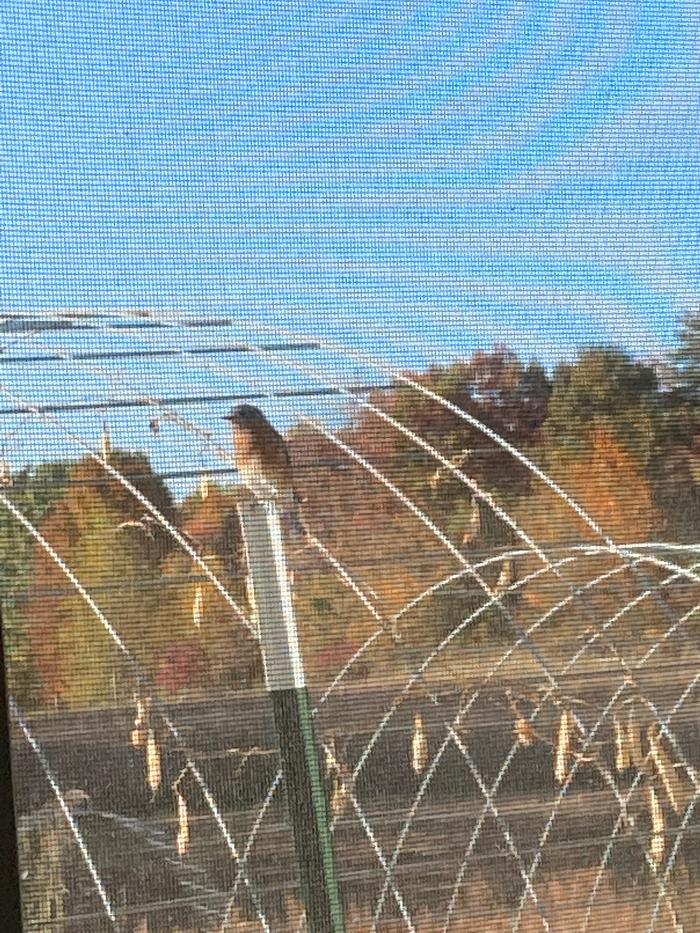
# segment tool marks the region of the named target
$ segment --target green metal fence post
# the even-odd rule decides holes
[[[322,779],[312,713],[304,673],[303,663],[295,620],[279,516],[275,504],[267,501],[245,501],[238,505],[248,565],[249,588],[258,622],[267,688],[270,694],[279,741],[290,812],[305,904],[308,929],[313,933],[344,933],[344,920],[335,869],[326,795]]]

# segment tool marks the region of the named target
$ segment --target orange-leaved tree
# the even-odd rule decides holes
[[[148,670],[151,666],[158,635],[154,625],[155,609],[159,602],[160,561],[173,545],[168,535],[154,520],[141,502],[92,458],[83,458],[72,467],[62,496],[57,500],[41,522],[40,532],[89,594],[130,652]],[[33,551],[28,608],[28,629],[46,699],[62,700],[77,705],[111,697],[133,686],[133,678],[126,678],[127,666],[113,638],[52,556],[37,542]],[[171,522],[176,515],[168,490],[152,471],[145,455],[113,451],[109,461]]]
[[[162,598],[156,612],[160,637],[155,677],[159,687],[169,693],[227,687],[238,689],[258,682],[262,674],[262,661],[257,641],[220,591],[188,554],[178,549],[167,557],[162,566]],[[210,482],[199,492],[187,498],[181,505],[182,529],[198,553],[238,605],[248,612],[241,531],[236,510],[237,493]]]

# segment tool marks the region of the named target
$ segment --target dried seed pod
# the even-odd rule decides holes
[[[162,774],[160,753],[158,748],[153,729],[149,728],[147,736],[146,747],[146,773],[147,783],[154,795],[160,786],[162,778]]]
[[[246,594],[249,610],[249,615],[253,629],[253,630],[259,634],[260,627],[259,622],[259,616],[254,589],[250,575],[247,575],[245,579]]]
[[[348,798],[348,789],[343,775],[338,771],[334,774],[333,785],[333,789],[331,797],[331,810],[335,816],[339,816],[346,807]]]
[[[478,500],[472,496],[470,515],[468,526],[463,536],[462,542],[463,546],[469,546],[481,533],[481,512]]]
[[[150,696],[145,698],[136,698],[136,717],[134,723],[136,727],[147,724],[150,715],[151,701]]]
[[[534,744],[535,738],[535,734],[533,726],[531,722],[520,715],[515,721],[513,732],[517,737],[519,744],[526,746],[530,746]]]
[[[615,735],[616,751],[616,769],[619,773],[628,769],[631,765],[630,746],[627,730],[621,722],[617,714],[613,714],[613,723]]]
[[[178,853],[181,858],[188,852],[190,838],[187,803],[181,792],[178,790],[176,791],[178,811],[178,831],[176,843]]]
[[[648,785],[648,795],[651,824],[650,853],[654,861],[657,865],[661,864],[665,851],[665,821],[663,811],[656,790],[650,782]]]
[[[204,599],[203,588],[201,584],[196,584],[192,610],[193,623],[196,628],[200,628],[202,622],[204,607]]]
[[[432,490],[436,490],[444,476],[452,472],[444,465],[437,468],[429,477],[427,482]],[[461,468],[472,453],[471,449],[464,449],[450,458],[450,463],[457,468]]]
[[[104,422],[101,437],[101,449],[102,459],[106,461],[108,460],[112,452],[112,442],[110,433],[106,422]]]
[[[683,790],[677,773],[661,742],[661,736],[657,729],[656,724],[652,723],[648,728],[647,733],[651,756],[658,774],[662,782],[672,808],[678,815],[683,811]]]
[[[422,717],[420,713],[415,713],[414,720],[414,731],[412,741],[412,766],[415,773],[419,776],[424,770],[428,760],[428,747],[427,738],[423,726]]]
[[[507,591],[513,584],[516,578],[515,571],[515,563],[511,558],[503,561],[498,578],[494,590],[495,595],[501,595]]]
[[[645,756],[642,751],[641,740],[641,727],[639,722],[638,711],[635,704],[630,704],[627,715],[626,732],[631,766],[639,768],[643,764]]]
[[[335,738],[331,737],[324,746],[325,771],[326,779],[337,772],[339,767],[337,760],[337,754]]]
[[[9,487],[13,485],[13,478],[11,465],[5,458],[0,461],[0,485],[2,486]]]
[[[555,779],[559,784],[563,784],[566,780],[569,770],[568,766],[571,755],[572,729],[572,716],[570,710],[564,710],[561,715],[558,734],[557,743],[555,751],[555,767],[554,769]]]
[[[151,702],[150,698],[136,698],[136,714],[134,722],[134,727],[131,733],[131,742],[134,747],[141,747],[146,743],[147,735],[147,727],[150,714],[150,706]]]

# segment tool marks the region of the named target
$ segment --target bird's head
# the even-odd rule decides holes
[[[233,409],[228,415],[223,417],[237,427],[252,427],[265,421],[263,413],[257,408],[251,405],[243,404]]]

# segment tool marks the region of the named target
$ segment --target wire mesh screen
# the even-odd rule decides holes
[[[550,372],[502,347],[412,371],[339,341],[239,317],[64,313],[4,318],[2,475],[3,623],[12,726],[12,757],[24,918],[26,929],[221,930],[304,930],[308,923],[310,892],[295,821],[294,768],[281,754],[295,723],[278,718],[273,650],[263,635],[275,606],[250,584],[281,559],[301,671],[289,683],[309,696],[309,723],[339,903],[328,930],[604,929],[614,916],[618,929],[694,929],[700,922],[694,888],[697,869],[697,501],[692,440],[684,436],[696,418],[688,392],[660,378],[659,369],[613,348],[592,348]],[[246,539],[244,505],[267,499],[277,503],[280,557]],[[267,430],[262,458],[255,461],[254,433]]]
[[[700,382],[698,12],[692,2],[551,0],[324,2],[305,0],[46,0],[38,4],[5,0],[1,20],[0,351],[0,610],[12,781],[0,771],[0,901],[22,903],[17,928],[58,933],[305,933],[572,933],[687,933],[700,930],[700,616]]]

